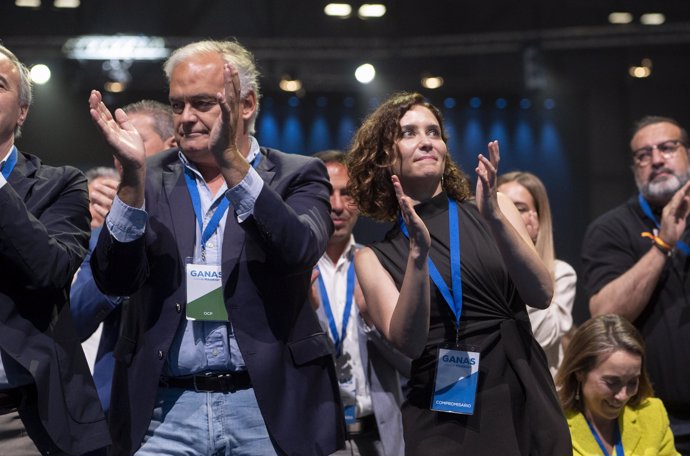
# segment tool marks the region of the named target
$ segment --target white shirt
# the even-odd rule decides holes
[[[354,258],[356,247],[353,235],[339,260],[334,264],[328,255],[324,254],[318,262],[318,266],[326,289],[338,332],[341,335],[346,296],[348,270]],[[360,317],[358,308],[353,298],[349,319],[343,344],[343,353],[350,354],[350,365],[355,384],[356,416],[359,418],[373,413],[370,392],[360,352],[358,322]],[[317,314],[324,329],[333,341],[333,338],[322,303],[317,310]],[[341,395],[346,392],[341,390]]]

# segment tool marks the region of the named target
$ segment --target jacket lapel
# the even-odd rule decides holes
[[[622,416],[619,420],[620,430],[622,437],[622,441],[624,452],[627,454],[635,454],[636,449],[641,439],[642,430],[640,427],[638,420],[638,412],[630,407],[625,405]]]
[[[30,191],[36,182],[34,176],[37,168],[36,164],[26,158],[23,154],[18,151],[17,162],[9,177],[7,182],[23,201],[26,201]]]
[[[232,271],[239,259],[246,241],[246,234],[244,229],[239,224],[233,206],[231,205],[227,214],[222,250],[222,268],[223,286],[225,288]],[[261,150],[262,157],[259,165],[256,171],[264,182],[264,185],[268,185],[273,179],[275,172],[273,171],[274,165]]]
[[[183,262],[187,257],[193,257],[196,231],[196,219],[194,213],[190,196],[186,186],[183,171],[183,166],[181,162],[177,161],[163,171],[162,180],[163,189],[168,201],[170,216],[179,253]]]

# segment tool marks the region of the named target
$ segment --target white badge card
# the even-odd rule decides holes
[[[221,265],[210,265],[194,263],[188,263],[186,266],[186,285],[187,295],[186,316],[188,320],[219,321],[229,321],[228,315],[223,297]]]
[[[460,414],[473,414],[474,410],[479,370],[479,364],[480,352],[466,351],[443,348],[439,348],[434,386],[434,393],[432,399],[431,410]]]

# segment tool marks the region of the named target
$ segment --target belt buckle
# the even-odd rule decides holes
[[[211,389],[203,389],[198,386],[197,381],[198,378],[211,378],[212,373],[206,373],[206,374],[199,376],[201,375],[192,375],[193,385],[195,392],[204,392],[209,393],[214,391]]]
[[[231,373],[219,374],[207,373],[199,377],[198,375],[193,376],[193,384],[195,392],[207,392],[205,393],[219,392],[220,388],[213,388],[203,389],[199,387],[197,383],[197,379],[201,378],[208,379],[213,379],[218,381],[223,384],[224,389],[226,389],[231,392],[235,392],[235,387]]]

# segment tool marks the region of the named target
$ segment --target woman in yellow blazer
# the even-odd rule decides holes
[[[622,317],[615,315],[602,315],[586,322],[577,330],[566,350],[563,361],[556,378],[560,400],[570,428],[574,456],[677,456],[667,414],[662,402],[658,399],[652,398],[653,392],[645,367],[645,350],[642,338],[634,326]]]

